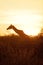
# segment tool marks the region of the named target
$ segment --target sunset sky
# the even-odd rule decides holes
[[[0,35],[4,35],[12,33],[11,31],[7,31],[6,28],[11,24],[15,25],[18,29],[22,29],[25,33],[30,35],[33,34],[31,35],[35,34],[34,35],[38,33],[39,31],[40,33],[40,30],[43,26],[43,0],[0,0]],[[33,32],[33,30],[34,30],[34,31]]]

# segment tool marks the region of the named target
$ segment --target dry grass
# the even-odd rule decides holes
[[[43,65],[43,37],[41,36],[37,37],[39,36],[32,38],[28,38],[28,41],[27,39],[25,40],[20,38],[20,37],[12,35],[13,36],[6,36],[0,37],[0,65]]]

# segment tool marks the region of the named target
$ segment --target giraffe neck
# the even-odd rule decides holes
[[[21,30],[16,29],[16,27],[13,27],[13,29],[15,32],[21,36],[24,36],[24,32]]]
[[[19,30],[17,28],[16,30],[16,26],[15,28],[14,25],[12,29],[18,34],[19,34]]]

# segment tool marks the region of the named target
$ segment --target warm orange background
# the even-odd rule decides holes
[[[10,34],[11,33],[6,30],[6,29],[9,26],[9,24],[16,24],[15,26],[18,27],[19,29],[23,29],[26,32],[28,29],[30,32],[29,33],[30,34],[30,32],[32,32],[34,30],[35,31],[35,29],[40,30],[40,28],[42,28],[43,27],[43,0],[0,0],[0,35]],[[38,31],[36,31],[36,34]],[[27,29],[25,30],[25,29]],[[6,24],[7,24],[7,25]],[[18,25],[17,24],[18,24]],[[31,31],[30,30],[31,30]],[[32,34],[32,33],[31,33]]]

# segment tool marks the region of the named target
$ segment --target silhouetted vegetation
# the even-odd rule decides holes
[[[43,36],[40,35],[35,37],[29,37],[26,39],[22,39],[21,37],[13,35],[9,35],[11,36],[0,36],[0,65],[43,65]]]

